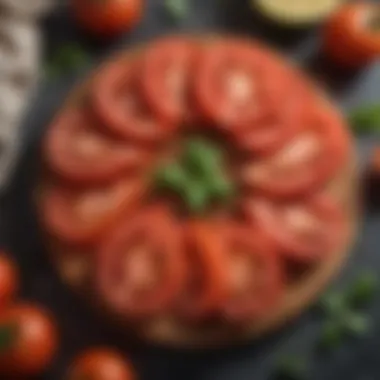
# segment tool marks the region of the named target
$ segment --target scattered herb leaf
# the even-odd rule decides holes
[[[360,274],[352,286],[348,293],[348,301],[351,307],[360,306],[369,302],[373,299],[378,288],[378,280],[375,274],[370,272],[364,272]]]
[[[327,319],[322,327],[321,334],[319,342],[319,346],[323,349],[329,349],[327,350],[333,349],[339,346],[344,338],[345,332],[342,324],[338,321]]]
[[[46,65],[46,74],[49,78],[53,79],[64,73],[69,72],[84,66],[91,60],[90,57],[83,48],[79,45],[73,43],[69,43],[58,48],[53,54],[49,61]]]
[[[335,319],[340,317],[345,311],[347,306],[346,303],[346,297],[340,292],[334,291],[326,294],[322,297],[321,302],[321,307],[324,312],[328,318],[333,318]]]
[[[371,104],[369,105],[363,106],[351,112],[349,116],[349,121],[353,129],[359,133],[373,132],[374,131],[380,130],[380,104]]]
[[[298,356],[292,355],[288,355],[281,357],[276,368],[276,374],[275,379],[292,380],[302,380],[307,378],[308,369],[308,365],[304,359]]]
[[[189,11],[189,5],[188,0],[165,0],[165,6],[169,14],[176,20],[181,20],[185,18]]]
[[[368,333],[371,329],[371,319],[366,315],[360,313],[350,312],[352,313],[347,313],[347,314],[343,320],[344,322],[345,329],[347,333],[356,337],[359,337],[364,335]]]

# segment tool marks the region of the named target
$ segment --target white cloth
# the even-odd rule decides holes
[[[0,7],[6,11],[0,13],[0,191],[4,188],[17,157],[19,137],[19,126],[29,98],[34,88],[38,78],[41,55],[41,38],[38,26],[38,19],[55,5],[57,0],[0,0]]]

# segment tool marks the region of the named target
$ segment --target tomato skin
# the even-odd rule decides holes
[[[248,159],[248,163],[242,167],[240,174],[244,184],[264,196],[268,196],[277,199],[292,199],[312,193],[322,188],[347,162],[350,150],[351,142],[349,135],[346,130],[345,124],[341,116],[329,106],[316,107],[311,107],[306,109],[300,122],[309,127],[304,130],[305,134],[309,133],[316,134],[322,147],[314,159],[299,163],[291,168],[290,173],[286,166],[283,170],[288,177],[283,177],[282,172],[278,170],[279,163],[279,159],[281,152],[276,152],[273,156],[252,161]],[[299,134],[292,137],[296,140],[301,135]],[[278,153],[277,162],[272,161]],[[257,175],[257,168],[260,168],[260,176]],[[267,172],[263,178],[263,167]],[[292,140],[286,141],[291,147]],[[286,145],[280,149],[286,150]]]
[[[67,380],[87,379],[96,380],[134,380],[136,377],[130,363],[125,360],[122,355],[115,351],[107,348],[92,348],[78,355],[70,367],[67,374],[64,379]]]
[[[64,244],[73,245],[90,246],[99,240],[118,218],[134,209],[139,203],[145,190],[145,185],[144,181],[138,178],[124,178],[115,183],[110,186],[90,189],[73,189],[54,184],[48,185],[42,197],[42,220],[48,232],[54,237]],[[111,202],[108,208],[98,214],[95,206],[105,201]],[[85,199],[93,205],[90,210],[88,204]],[[104,192],[105,200],[97,198],[102,197]],[[95,215],[91,215],[95,211]]]
[[[99,249],[97,257],[97,280],[99,292],[103,295],[104,302],[109,304],[116,313],[134,319],[150,318],[166,312],[172,308],[177,298],[182,292],[187,274],[187,269],[181,249],[180,234],[170,211],[161,205],[155,205],[139,212],[121,224],[105,238]],[[145,267],[141,267],[142,249],[145,253],[148,248],[149,263],[145,262]],[[129,263],[129,268],[133,268],[132,272],[125,272],[125,263]],[[154,270],[159,272],[155,279],[151,267],[156,264]],[[131,254],[136,253],[136,248],[139,255],[132,256]]]
[[[45,140],[45,155],[48,166],[57,174],[71,183],[81,185],[97,185],[110,182],[130,171],[140,168],[148,162],[148,155],[143,148],[124,143],[103,134],[99,130],[98,122],[90,115],[88,110],[77,108],[63,113],[52,125]]]
[[[135,141],[150,145],[159,143],[173,131],[174,127],[172,124],[153,113],[139,93],[136,80],[141,63],[137,60],[133,61],[119,60],[109,64],[101,69],[94,81],[92,93],[92,103],[94,111],[99,118],[103,123],[103,127],[117,137],[129,141]]]
[[[188,260],[188,264],[190,268],[187,287],[178,306],[179,315],[189,322],[196,322],[204,320],[214,316],[219,312],[228,295],[227,264],[225,250],[218,232],[210,223],[197,220],[190,222],[183,227]]]
[[[51,363],[58,347],[58,333],[55,323],[50,314],[41,308],[31,304],[16,304],[0,313],[0,328],[16,328],[15,332],[10,343],[10,347],[0,351],[0,373],[15,376],[28,376],[37,375],[46,370]]]
[[[338,246],[343,239],[345,232],[345,216],[343,210],[332,197],[322,194],[318,194],[310,198],[289,203],[275,202],[258,198],[257,200],[247,201],[243,206],[243,210],[248,218],[256,225],[272,240],[282,256],[287,259],[303,264],[313,263],[320,260]],[[290,211],[294,216],[294,211],[299,215],[300,210],[308,212],[317,217],[321,224],[316,227],[312,224],[311,228],[302,235],[302,230],[297,234],[297,230],[292,229],[289,213]],[[307,221],[302,220],[303,228],[307,226]]]
[[[380,9],[380,5],[369,1],[361,1],[346,5],[342,7],[330,18],[325,27],[323,33],[323,50],[327,57],[344,67],[351,68],[358,68],[372,61],[380,56],[380,36],[376,28],[371,29],[371,22],[373,17],[376,17]]]
[[[11,302],[17,292],[19,285],[19,274],[15,262],[6,254],[0,251],[0,311]]]
[[[92,33],[101,37],[112,37],[122,33],[131,29],[139,22],[142,16],[144,7],[144,0],[108,0],[104,1],[90,0],[71,0],[71,6],[76,20],[83,28]]]
[[[220,232],[223,235],[224,245],[229,248],[227,254],[231,263],[227,266],[233,270],[233,264],[239,254],[243,252],[250,262],[246,264],[245,269],[251,264],[253,272],[251,278],[261,279],[249,285],[253,288],[249,292],[245,289],[245,296],[238,299],[232,290],[222,310],[222,314],[228,321],[236,323],[262,317],[276,306],[283,292],[283,286],[284,282],[281,261],[274,246],[270,242],[261,232],[252,228],[242,227],[238,225],[229,225]]]
[[[189,107],[189,81],[198,51],[195,43],[189,39],[174,37],[169,37],[161,40],[155,43],[147,49],[142,58],[141,88],[143,94],[151,108],[164,120],[172,124],[188,122],[191,117]]]

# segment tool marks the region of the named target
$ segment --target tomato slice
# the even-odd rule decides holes
[[[102,69],[95,80],[93,86],[92,97],[94,110],[103,122],[106,129],[122,139],[140,141],[146,143],[157,143],[163,140],[173,128],[173,125],[163,121],[158,115],[154,114],[140,96],[137,86],[137,78],[139,61],[133,61],[119,60]]]
[[[206,319],[215,315],[221,308],[228,294],[227,267],[226,257],[220,236],[218,236],[218,232],[210,223],[197,221],[186,224],[188,225],[184,226],[184,234],[189,270],[189,277],[186,291],[181,298],[182,300],[179,306],[179,313],[186,319],[192,321],[198,321]]]
[[[147,318],[166,312],[177,299],[183,288],[185,281],[186,268],[184,257],[181,250],[181,237],[173,218],[167,210],[162,208],[152,208],[139,213],[118,226],[104,241],[99,251],[98,258],[98,285],[105,302],[109,304],[115,312],[132,319]]]
[[[271,156],[253,160],[249,159],[248,163],[244,163],[241,173],[242,180],[247,186],[268,196],[279,198],[296,197],[315,190],[321,187],[335,175],[347,161],[349,149],[349,137],[342,120],[335,112],[324,108],[305,111],[303,118],[304,129],[285,144],[281,149]]]
[[[78,108],[74,108],[64,112],[52,126],[49,131],[46,141],[45,150],[48,164],[55,173],[70,181],[81,184],[99,184],[111,181],[129,171],[140,168],[147,162],[148,156],[146,151],[140,147],[118,141],[105,135],[98,130],[97,122],[83,109]]]
[[[172,38],[166,38],[154,44],[147,50],[143,59],[143,69],[141,78],[142,88],[148,103],[157,114],[171,123],[176,124],[186,121],[190,113],[188,101],[189,95],[189,82],[197,50],[194,42],[181,38]]]
[[[313,96],[312,87],[302,76],[293,72],[289,69],[288,73],[284,74],[283,87],[293,89],[286,95],[284,94],[280,104],[272,104],[271,107],[265,107],[255,122],[240,128],[236,128],[232,133],[232,137],[235,144],[246,153],[260,156],[272,154],[283,146],[301,130],[305,127],[301,121],[301,117],[303,110],[310,102],[315,101],[316,96]]]
[[[194,91],[196,100],[200,110],[206,117],[217,126],[228,132],[234,132],[249,128],[270,116],[276,113],[282,113],[283,103],[287,96],[286,76],[274,57],[260,47],[240,41],[224,41],[214,43],[208,47],[199,60],[195,77]]]
[[[319,195],[292,202],[284,202],[274,201],[267,199],[253,199],[245,201],[244,206],[244,210],[249,219],[259,226],[274,242],[285,257],[303,263],[311,263],[322,259],[338,246],[345,234],[344,212],[338,204],[333,198],[326,195]]]
[[[279,257],[264,235],[252,230],[252,228],[248,228],[232,225],[223,230],[221,233],[228,258],[229,290],[229,296],[223,309],[223,316],[230,321],[237,322],[241,322],[247,320],[251,320],[262,316],[276,306],[282,293],[283,287],[282,271]]]
[[[47,231],[62,242],[68,244],[74,244],[87,245],[96,242],[120,216],[134,208],[140,201],[145,190],[144,181],[139,178],[124,178],[111,185],[89,189],[75,190],[54,185],[47,188],[42,196],[42,217],[46,227]]]

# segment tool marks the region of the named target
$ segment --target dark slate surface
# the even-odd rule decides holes
[[[132,357],[142,380],[194,380],[269,380],[274,361],[280,355],[291,352],[313,359],[309,379],[339,380],[372,380],[380,378],[380,297],[373,303],[372,312],[375,323],[372,334],[361,340],[349,342],[327,357],[314,353],[313,347],[320,328],[320,317],[312,309],[280,333],[263,341],[232,349],[209,352],[176,351],[160,348],[145,347],[131,342],[110,327],[101,323],[82,302],[61,284],[48,263],[38,232],[30,201],[30,191],[32,186],[39,142],[41,134],[68,91],[83,74],[69,75],[52,82],[43,81],[30,105],[30,110],[25,120],[23,131],[24,148],[14,178],[7,194],[1,199],[0,236],[5,247],[10,248],[19,261],[23,276],[23,297],[41,302],[53,310],[59,322],[62,335],[62,346],[53,367],[40,379],[59,379],[70,358],[81,349],[93,344],[109,344],[119,348]],[[73,25],[64,8],[43,23],[47,41],[47,51],[66,41],[80,41],[99,59],[120,45],[129,45],[166,33],[177,31],[215,31],[240,33],[258,37],[277,47],[290,57],[298,61],[323,80],[344,109],[371,100],[380,100],[380,67],[376,65],[361,73],[343,73],[320,62],[316,54],[318,45],[317,29],[292,32],[269,26],[251,14],[244,0],[190,0],[191,10],[186,20],[180,23],[173,22],[162,6],[163,0],[149,0],[143,23],[133,32],[120,41],[115,41],[112,45],[95,43],[85,38]],[[373,212],[365,218],[357,247],[353,249],[351,261],[337,281],[337,286],[342,286],[362,268],[371,268],[379,272],[380,218]],[[376,141],[376,136],[357,141],[364,158],[368,152],[370,145]]]

